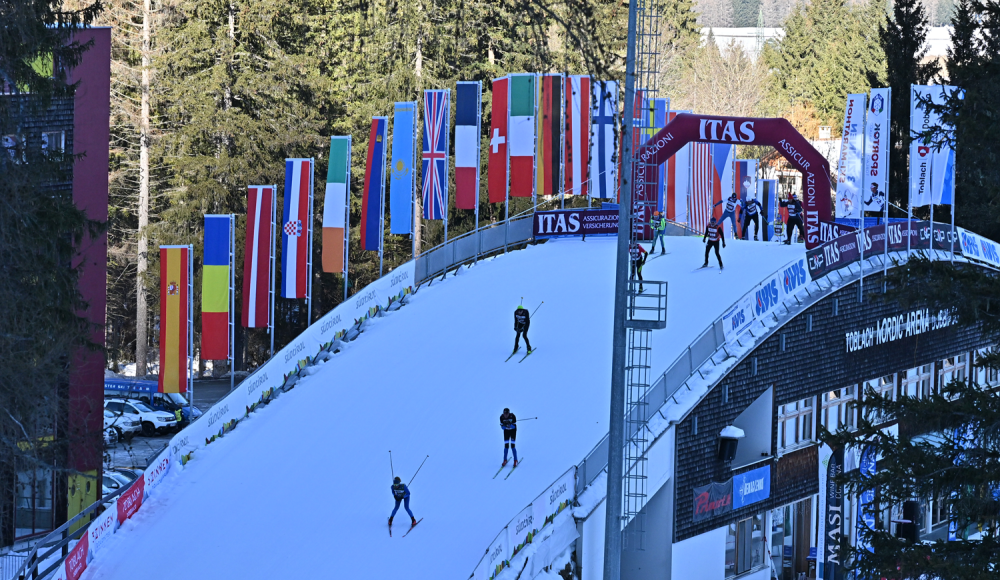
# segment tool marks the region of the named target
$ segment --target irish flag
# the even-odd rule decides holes
[[[325,193],[322,233],[322,263],[324,272],[339,273],[344,271],[347,196],[350,171],[351,143],[351,136],[332,136],[331,140],[330,153]]]
[[[509,141],[510,195],[514,197],[530,197],[534,194],[533,187],[535,148],[535,116],[536,74],[511,74],[510,80]]]

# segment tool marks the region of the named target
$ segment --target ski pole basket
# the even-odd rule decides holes
[[[666,328],[667,282],[663,281],[649,281],[629,280],[627,291],[628,305],[625,326],[629,328],[654,330]],[[640,294],[639,290],[641,285],[643,290]]]

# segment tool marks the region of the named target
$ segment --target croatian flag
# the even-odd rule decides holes
[[[591,193],[592,197],[605,199],[616,197],[617,183],[614,116],[617,110],[618,98],[617,82],[612,81],[593,82],[592,115],[590,173],[592,186]]]
[[[590,145],[590,105],[591,85],[589,76],[571,75],[566,79],[565,128],[565,181],[564,190],[567,195],[588,195],[588,172]]]
[[[478,200],[479,185],[481,86],[481,81],[459,81],[457,85],[455,133],[456,205],[456,209],[476,209]]]
[[[381,250],[382,230],[382,219],[384,208],[384,201],[387,117],[373,117],[371,126],[367,153],[366,166],[362,204],[362,216],[360,228],[360,237],[363,250],[376,251]]]
[[[712,165],[711,145],[706,143],[693,143],[692,176],[692,189],[689,210],[691,217],[691,227],[700,234],[704,231],[713,213],[713,181],[714,169]]]
[[[282,226],[282,274],[281,297],[290,299],[305,298],[307,295],[309,255],[309,241],[311,234],[311,214],[313,193],[312,182],[313,164],[312,159],[286,159],[286,166]]]
[[[445,220],[448,206],[447,187],[449,121],[450,117],[449,90],[425,90],[424,111],[425,116],[423,134],[422,169],[422,184],[423,218],[430,220]]]
[[[271,257],[273,250],[273,233],[275,214],[275,188],[271,186],[249,186],[243,285],[242,326],[246,328],[269,327],[269,294],[271,287]]]

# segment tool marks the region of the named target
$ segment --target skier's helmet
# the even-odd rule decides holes
[[[658,217],[660,214],[660,212],[658,211],[654,211],[653,214],[654,217]]]
[[[401,483],[401,478],[397,476],[395,477],[394,478],[394,483],[397,484]]]
[[[509,414],[510,412],[509,408],[504,408],[503,414]]]

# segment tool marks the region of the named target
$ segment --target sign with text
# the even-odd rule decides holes
[[[619,214],[617,210],[587,210],[560,210],[535,212],[533,223],[533,233],[535,237],[589,235],[617,235]]]
[[[723,483],[711,483],[705,486],[693,488],[693,521],[698,522],[733,510],[733,480],[730,479]]]
[[[899,340],[927,332],[944,328],[956,323],[955,318],[946,310],[933,313],[928,309],[922,309],[884,318],[874,325],[863,329],[845,333],[846,352],[851,353],[867,348]]]
[[[864,242],[864,254],[868,257],[885,252],[885,245],[888,240],[888,251],[895,252],[910,250],[926,250],[931,249],[945,251],[962,251],[958,236],[953,233],[949,224],[933,223],[925,221],[914,221],[879,225],[843,235],[807,252],[809,271],[814,280],[859,260],[861,255],[861,243]]]
[[[771,477],[770,464],[733,477],[733,509],[737,509],[769,498]]]
[[[821,221],[820,224],[820,236],[821,242],[825,243],[839,237],[855,231],[858,228],[835,222]]]

